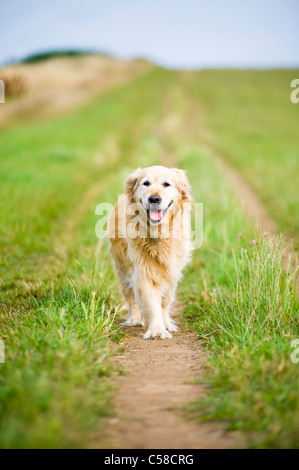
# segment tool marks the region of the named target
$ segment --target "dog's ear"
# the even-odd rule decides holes
[[[140,176],[141,168],[138,168],[128,177],[125,183],[125,193],[128,198],[129,201],[131,202],[133,198],[135,190],[136,190],[139,176]]]
[[[186,202],[192,200],[191,195],[191,187],[185,171],[185,170],[174,168],[172,168],[172,170],[175,174],[178,189],[179,189],[181,196],[182,200]]]

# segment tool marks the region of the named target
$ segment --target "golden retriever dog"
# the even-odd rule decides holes
[[[120,197],[109,218],[108,225],[108,233],[110,249],[114,262],[115,271],[121,285],[121,289],[128,305],[128,317],[124,324],[129,326],[142,325],[147,329],[143,339],[152,339],[156,338],[165,339],[173,337],[171,333],[177,331],[176,323],[170,318],[170,308],[173,301],[178,281],[181,277],[183,269],[190,259],[192,250],[190,221],[191,203],[190,186],[184,170],[159,166],[152,166],[134,171],[127,179],[125,185],[125,193]]]

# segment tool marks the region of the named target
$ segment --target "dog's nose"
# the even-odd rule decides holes
[[[160,204],[161,200],[162,200],[160,196],[158,195],[151,195],[148,199],[151,205],[152,204]]]

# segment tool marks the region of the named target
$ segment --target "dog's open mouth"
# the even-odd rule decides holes
[[[171,205],[172,205],[173,201],[171,201],[166,209],[163,210],[159,209],[159,205],[157,204],[152,204],[150,205],[150,209],[147,209],[147,214],[150,221],[152,223],[156,224],[160,222],[165,214],[168,210]]]

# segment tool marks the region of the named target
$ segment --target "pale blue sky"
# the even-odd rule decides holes
[[[34,52],[63,48],[85,48],[106,51],[121,57],[146,57],[168,67],[198,68],[205,67],[290,67],[299,65],[299,0],[134,0],[51,0],[47,2],[39,0],[0,0],[0,63],[13,59],[18,59]]]

